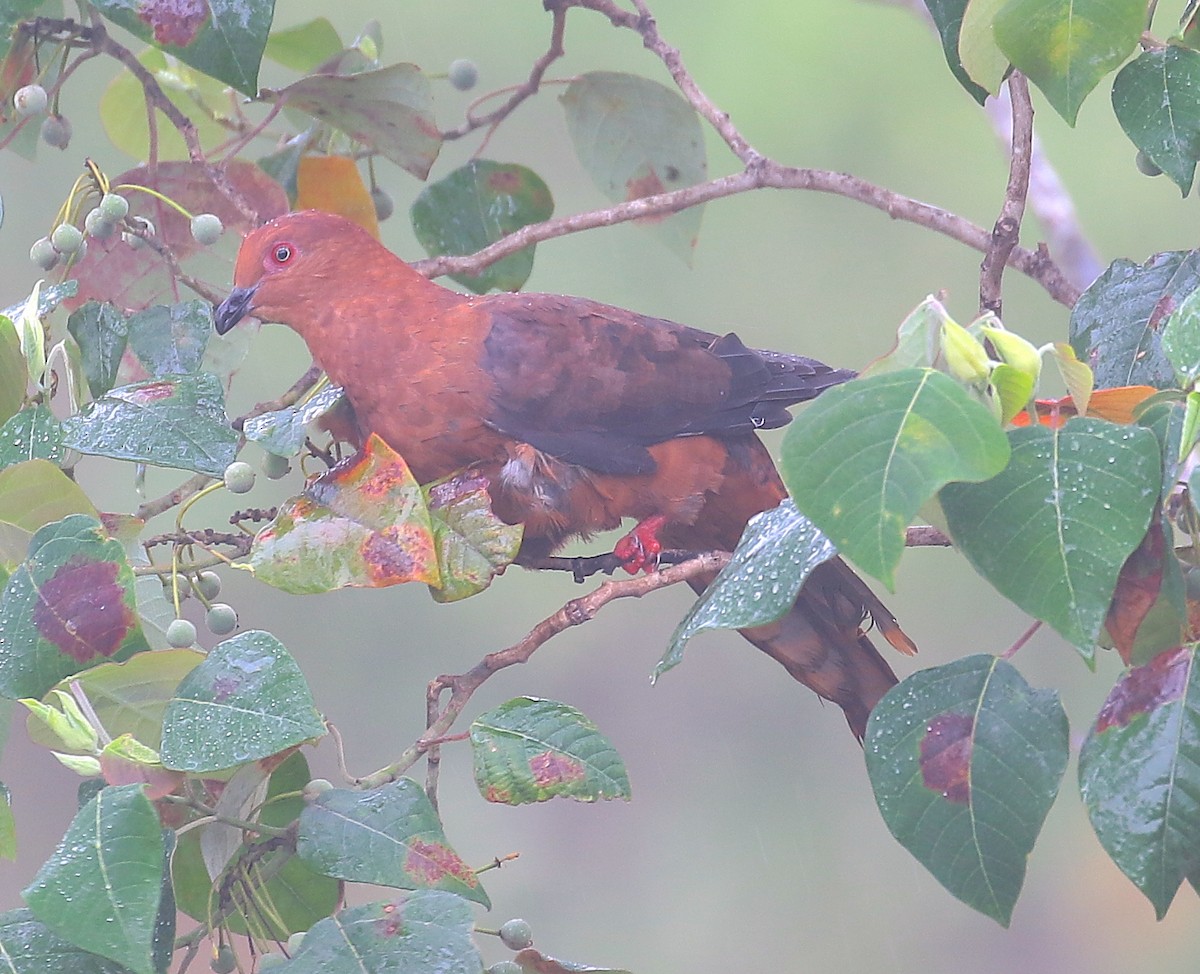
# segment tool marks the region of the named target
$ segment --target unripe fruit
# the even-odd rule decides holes
[[[48,97],[46,91],[41,85],[32,84],[18,88],[13,97],[13,105],[17,114],[23,117],[29,117],[41,114],[47,109]]]
[[[216,242],[220,237],[223,231],[223,225],[221,221],[214,213],[201,213],[191,219],[191,233],[194,239],[202,245],[207,246]]]
[[[310,803],[322,794],[333,789],[333,785],[329,780],[322,778],[314,778],[307,783],[302,790],[302,796],[305,801]]]
[[[294,932],[288,938],[285,944],[286,951],[289,955],[294,955],[300,948],[305,936],[305,932]]]
[[[96,239],[106,239],[110,237],[116,232],[117,226],[116,222],[107,219],[101,209],[97,207],[88,212],[85,218],[84,227],[87,234]]]
[[[262,469],[266,477],[271,480],[277,480],[282,478],[290,471],[291,467],[289,458],[272,453],[267,453],[262,462]]]
[[[371,194],[372,201],[375,209],[377,220],[381,222],[386,220],[394,213],[394,203],[392,198],[388,192],[380,187],[377,186],[372,189]]]
[[[478,79],[478,69],[474,62],[469,59],[461,58],[455,60],[449,65],[448,78],[453,87],[461,91],[465,91],[474,87]]]
[[[105,218],[115,223],[125,218],[129,210],[129,204],[125,197],[115,193],[105,193],[102,197],[97,208],[103,213]]]
[[[525,919],[515,918],[507,921],[499,928],[499,936],[505,946],[513,950],[521,950],[529,946],[534,942],[530,925]]]
[[[31,247],[29,254],[30,260],[44,271],[49,271],[58,263],[59,255],[48,237],[39,238]]]
[[[64,223],[55,228],[50,239],[55,249],[61,254],[72,254],[79,250],[83,242],[83,233],[74,224]]]
[[[240,494],[248,492],[254,486],[255,474],[249,464],[242,461],[234,461],[225,468],[223,476],[225,487],[233,493]]]
[[[1145,175],[1153,177],[1162,174],[1163,170],[1143,151],[1139,150],[1135,158],[1135,164],[1137,169]]]
[[[43,141],[52,147],[64,150],[68,147],[72,133],[72,126],[68,119],[62,115],[52,114],[43,121],[40,134]]]
[[[524,974],[524,969],[514,961],[510,960],[504,960],[496,963],[487,968],[485,974]]]
[[[135,250],[147,246],[146,242],[141,235],[127,232],[122,232],[122,238],[129,246]],[[152,221],[143,217],[133,217],[132,220],[138,227],[142,228],[147,235],[153,236],[156,232],[156,228]]]
[[[190,621],[182,619],[174,619],[166,631],[166,638],[169,645],[175,648],[187,648],[193,646],[196,640],[196,628]]]
[[[208,571],[204,571],[197,574],[195,578],[195,586],[204,598],[211,600],[217,597],[220,593],[222,585],[220,577],[214,572]]]
[[[226,635],[234,630],[237,626],[238,619],[236,611],[233,607],[225,603],[212,603],[206,614],[206,627],[214,634],[220,636]]]
[[[210,964],[210,967],[214,974],[230,974],[237,969],[237,961],[236,956],[232,948],[227,944],[223,944],[218,950]]]

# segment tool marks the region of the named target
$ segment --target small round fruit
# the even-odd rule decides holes
[[[222,944],[210,963],[210,967],[214,974],[230,974],[237,969],[237,958],[232,948],[227,944]]]
[[[333,785],[329,780],[322,778],[314,778],[304,785],[302,792],[302,796],[305,801],[310,803],[315,800],[322,794],[333,789]]]
[[[97,207],[103,213],[105,218],[115,223],[123,220],[128,213],[129,207],[127,199],[122,195],[110,192],[103,195]]]
[[[220,636],[227,635],[237,627],[238,619],[236,611],[233,607],[225,603],[216,602],[212,604],[207,611],[205,620],[207,628],[214,634]]]
[[[504,960],[496,963],[487,968],[485,974],[524,974],[524,969],[514,961],[510,960]]]
[[[269,480],[278,480],[285,476],[291,469],[289,458],[273,453],[267,453],[263,459],[261,466],[264,474]]]
[[[18,88],[13,97],[13,103],[16,113],[24,118],[42,114],[46,110],[48,102],[47,92],[41,85],[32,84]]]
[[[259,972],[267,971],[281,966],[288,961],[281,953],[276,953],[275,952],[262,954],[258,957],[257,968]]]
[[[83,234],[79,228],[69,223],[63,223],[56,227],[52,233],[50,238],[55,250],[62,254],[72,254],[79,250],[83,242]]]
[[[135,250],[147,246],[145,239],[141,235],[128,232],[122,232],[122,238],[129,246]],[[153,236],[156,232],[156,228],[152,221],[143,217],[133,217],[132,219],[135,224],[144,231],[146,235]]]
[[[1163,171],[1144,151],[1140,150],[1136,153],[1135,162],[1136,168],[1145,175],[1153,177],[1162,174]]]
[[[59,255],[48,237],[39,238],[31,247],[29,254],[31,261],[45,271],[50,271],[58,263]]]
[[[474,87],[478,79],[478,68],[471,59],[461,58],[451,62],[448,72],[449,81],[455,88],[461,91],[467,91]]]
[[[212,600],[216,598],[220,593],[222,585],[220,576],[214,572],[208,571],[202,571],[196,575],[194,583],[201,595],[206,599]]]
[[[213,213],[202,213],[193,217],[190,224],[192,237],[200,244],[206,246],[213,244],[219,239],[224,229],[221,220]]]
[[[42,140],[52,147],[64,150],[68,147],[72,133],[72,125],[66,117],[58,114],[51,114],[43,121],[40,132]]]
[[[187,620],[177,618],[171,622],[166,631],[166,638],[169,645],[174,648],[187,648],[195,645],[197,632],[194,624]]]
[[[295,954],[300,948],[303,942],[305,936],[305,932],[299,931],[291,934],[288,938],[285,944],[286,951],[290,956]]]
[[[529,923],[523,919],[515,918],[507,921],[499,928],[499,936],[505,946],[513,950],[521,950],[530,946],[533,942],[532,930]]]
[[[253,469],[249,464],[242,461],[235,461],[228,465],[223,474],[224,486],[233,493],[242,494],[251,490],[254,484],[255,476]]]
[[[381,187],[375,186],[371,192],[371,196],[378,222],[386,221],[394,212],[394,201],[388,192]]]
[[[96,239],[106,239],[110,237],[116,232],[117,224],[106,217],[100,208],[96,207],[88,212],[84,221],[84,228],[87,234]]]

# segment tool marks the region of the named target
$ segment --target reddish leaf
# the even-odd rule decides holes
[[[41,585],[33,610],[33,623],[39,634],[61,652],[81,664],[94,661],[97,656],[108,658],[114,655],[136,622],[135,615],[123,600],[124,590],[118,579],[119,564],[111,561],[92,561],[87,555],[77,555],[56,569]]]
[[[1126,561],[1121,570],[1105,624],[1116,648],[1127,666],[1131,663],[1134,644],[1138,630],[1158,598],[1163,583],[1163,559],[1165,544],[1160,516],[1152,517],[1150,528],[1142,542]]]
[[[1111,728],[1128,726],[1137,717],[1150,714],[1166,705],[1178,700],[1183,696],[1190,671],[1191,653],[1186,647],[1181,647],[1170,652],[1158,654],[1149,664],[1132,669],[1119,680],[1099,713],[1095,727],[1097,735]]]
[[[969,714],[941,714],[930,721],[919,744],[922,780],[925,787],[940,794],[951,802],[966,804],[970,799],[970,769],[973,740],[974,720]]]
[[[557,959],[544,954],[532,947],[521,949],[514,957],[514,961],[525,971],[530,971],[536,974],[628,974],[628,972],[614,968],[598,967]]]
[[[137,17],[153,31],[155,43],[185,47],[193,43],[209,16],[208,4],[203,0],[141,0],[137,5]]]
[[[454,878],[472,887],[477,887],[478,883],[473,870],[446,844],[413,839],[408,844],[408,851],[404,861],[404,870],[422,883],[433,886],[447,878]]]
[[[1144,385],[1134,385],[1097,390],[1093,392],[1087,406],[1087,415],[1104,419],[1117,423],[1128,424],[1134,422],[1134,409],[1147,399],[1159,391],[1153,387]],[[1051,428],[1060,428],[1070,419],[1080,414],[1070,395],[1055,399],[1035,399],[1038,422]],[[1027,411],[1021,411],[1012,421],[1012,425],[1021,426],[1031,425],[1032,421]]]

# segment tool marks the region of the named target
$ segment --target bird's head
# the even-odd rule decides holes
[[[356,276],[382,264],[386,267],[406,266],[362,228],[341,216],[317,211],[288,213],[257,228],[244,238],[235,263],[234,288],[216,310],[213,318],[217,334],[225,334],[244,317],[252,315],[260,320],[284,323],[304,333],[304,315],[328,303],[329,289],[345,286],[348,269],[356,269]]]

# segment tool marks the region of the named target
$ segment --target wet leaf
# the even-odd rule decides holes
[[[522,525],[507,525],[492,513],[487,478],[470,469],[424,488],[431,523],[441,585],[430,589],[437,602],[451,602],[476,594],[489,586],[493,578],[511,564],[519,549],[523,533]]]
[[[1142,541],[1122,566],[1105,621],[1105,628],[1126,665],[1130,664],[1137,635],[1147,615],[1158,600],[1162,587],[1166,546],[1161,517],[1155,517]],[[1182,634],[1182,621],[1176,632],[1177,640]]]
[[[94,518],[100,517],[84,491],[54,464],[44,460],[31,460],[0,471],[0,565],[14,566],[24,559],[33,533],[46,524],[63,519],[71,514],[86,514]]]
[[[1200,85],[1200,53],[1172,44],[1159,50],[1144,51],[1117,74],[1113,84],[1112,103],[1118,121],[1133,143],[1179,187],[1184,197],[1190,191],[1200,150],[1200,103],[1195,94]]]
[[[170,305],[156,305],[135,314],[127,320],[128,348],[138,359],[151,377],[159,378],[172,375],[192,373],[199,370],[210,337],[213,333],[212,320],[212,307],[207,301],[194,300]]]
[[[84,370],[92,397],[99,397],[113,387],[128,341],[128,325],[126,317],[111,304],[89,300],[71,314],[67,323],[68,330],[79,346]]]
[[[512,805],[545,801],[559,796],[584,801],[630,799],[630,785],[624,763],[608,739],[579,711],[563,703],[531,697],[518,697],[478,717],[471,725],[470,732],[477,788],[488,801]]]
[[[42,319],[48,315],[61,304],[76,296],[78,289],[78,282],[72,279],[55,284],[42,282],[38,291],[37,302],[37,316]],[[0,311],[0,315],[14,321],[19,317],[26,304],[24,299]]]
[[[549,956],[530,946],[514,954],[514,961],[519,964],[523,971],[531,971],[537,974],[630,974],[627,970],[608,967],[600,967],[557,959]]]
[[[490,907],[490,901],[472,870],[449,845],[437,813],[422,788],[409,778],[401,779],[368,791],[335,788],[326,791],[301,811],[297,847],[298,855],[315,871],[341,879],[407,889],[441,889]]]
[[[257,443],[269,452],[282,456],[292,456],[299,452],[309,434],[309,426],[338,405],[344,398],[343,390],[338,386],[326,385],[301,403],[248,418],[243,425],[243,433],[247,440]]]
[[[66,454],[63,444],[63,433],[61,425],[46,405],[35,405],[22,410],[0,425],[0,470],[29,460],[40,459],[59,464]]]
[[[36,918],[30,909],[16,909],[0,915],[0,949],[10,974],[41,974],[52,971],[56,974],[127,974],[129,968],[84,950],[53,932],[48,926]]]

